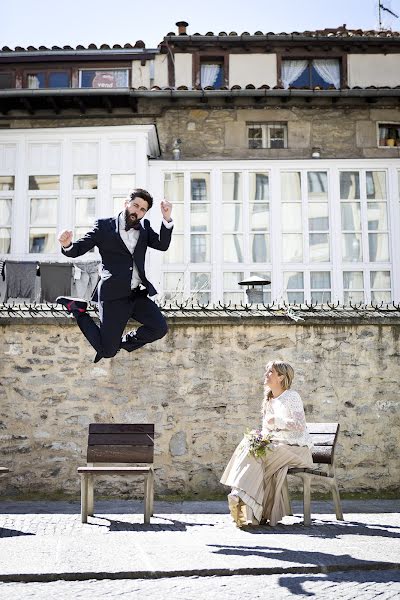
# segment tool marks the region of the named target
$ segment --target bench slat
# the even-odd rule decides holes
[[[0,474],[4,474],[9,472],[9,469],[5,467],[0,467]]]
[[[331,434],[315,434],[311,433],[310,435],[313,443],[314,445],[329,446],[333,446],[335,443],[335,436]]]
[[[90,423],[89,426],[89,434],[100,433],[98,434],[109,433],[141,433],[154,434],[154,424],[121,424],[113,423],[109,424],[97,423]]]
[[[152,467],[78,467],[78,473],[83,473],[94,474],[96,473],[101,474],[118,474],[139,473],[137,474],[147,473],[151,471]]]
[[[91,446],[88,446],[87,455],[87,462],[125,463],[152,463],[154,458],[154,446],[138,446],[110,445],[106,446],[102,445]]]
[[[97,445],[113,445],[154,446],[154,438],[150,434],[142,433],[128,433],[125,432],[121,433],[90,433],[88,439],[88,446]]]

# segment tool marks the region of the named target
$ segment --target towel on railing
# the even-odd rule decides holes
[[[5,260],[6,289],[4,301],[6,301],[10,298],[23,298],[34,302],[35,296],[35,280],[37,269],[37,263],[32,261],[15,261]]]
[[[71,296],[72,272],[72,264],[68,263],[52,263],[40,262],[41,286],[41,294],[40,298],[41,302],[55,302],[57,296]]]

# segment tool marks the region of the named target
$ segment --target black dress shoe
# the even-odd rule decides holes
[[[98,352],[97,352],[93,362],[96,363],[97,363],[103,358],[105,358]]]
[[[86,312],[88,303],[85,301],[77,298],[65,297],[61,296],[56,298],[56,303],[60,304],[66,307],[67,311],[77,316]]]

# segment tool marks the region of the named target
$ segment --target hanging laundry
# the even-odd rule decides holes
[[[5,270],[6,288],[4,301],[6,302],[9,298],[20,298],[29,299],[32,303],[35,298],[35,280],[37,272],[37,263],[30,261],[13,261],[6,259],[5,264]]]
[[[72,274],[72,264],[68,263],[50,263],[40,262],[41,286],[41,291],[40,298],[41,302],[54,302],[58,296],[71,296]]]
[[[86,300],[90,300],[99,278],[99,261],[91,261],[87,262],[82,262],[74,263],[74,271],[73,290],[72,295]]]

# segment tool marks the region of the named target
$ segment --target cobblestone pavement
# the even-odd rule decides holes
[[[0,508],[0,600],[51,599],[63,600],[115,598],[134,599],[141,597],[174,600],[208,600],[215,597],[219,600],[270,598],[274,600],[310,597],[337,600],[400,599],[400,501],[343,501],[345,519],[342,523],[335,520],[331,503],[313,501],[312,510],[313,523],[309,528],[302,525],[301,504],[294,502],[294,516],[285,518],[276,528],[260,527],[239,530],[233,524],[227,510],[226,502],[155,502],[155,514],[150,525],[143,525],[142,503],[133,501],[99,501],[95,507],[96,515],[86,524],[81,524],[78,503],[60,502],[2,502]]]
[[[270,598],[274,600],[286,600],[290,598],[311,598],[327,600],[374,600],[392,600],[400,598],[400,570],[395,570],[383,571],[343,572],[324,574],[310,574],[300,575],[288,574],[280,575],[213,577],[184,577],[150,580],[131,580],[75,581],[71,582],[61,581],[46,583],[18,583],[0,584],[0,600],[99,600],[106,599],[111,600],[145,598],[163,600],[207,600],[214,598],[221,600],[231,600],[236,597],[242,600],[254,600]]]

